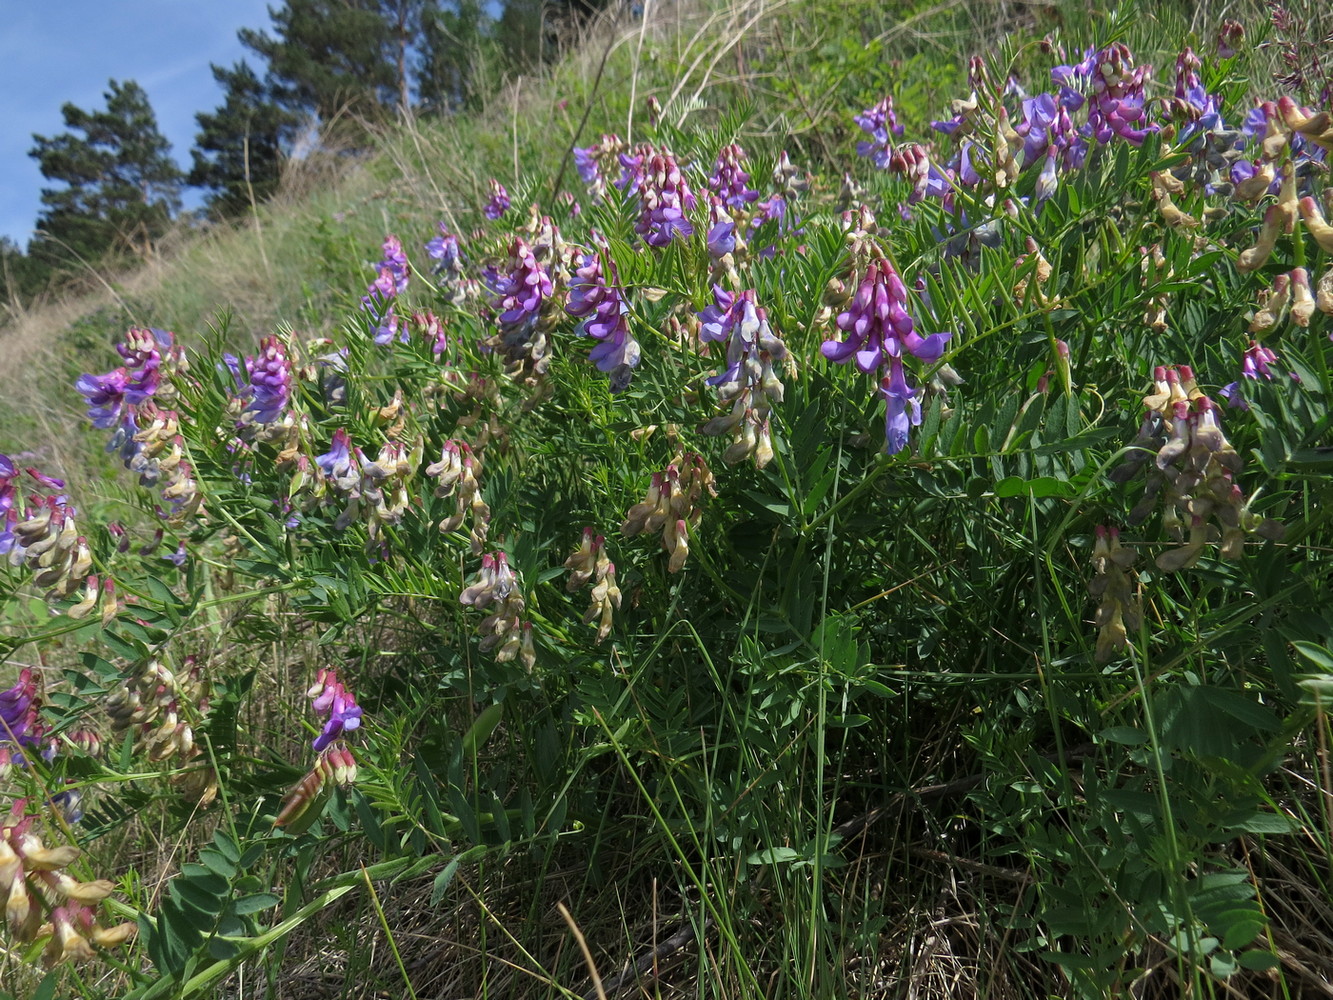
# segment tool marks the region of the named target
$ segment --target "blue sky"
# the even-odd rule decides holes
[[[196,128],[194,113],[213,110],[223,99],[208,64],[230,65],[247,54],[235,37],[239,27],[268,28],[267,0],[13,0],[0,0],[0,137],[0,233],[25,245],[39,210],[40,190],[44,183],[35,161],[28,157],[33,132],[49,136],[65,131],[60,109],[66,101],[89,110],[104,107],[108,79],[136,80],[146,91],[177,162],[186,169]]]

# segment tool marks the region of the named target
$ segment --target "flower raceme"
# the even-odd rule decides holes
[[[564,311],[579,320],[578,332],[599,341],[589,354],[589,359],[601,371],[608,374],[612,392],[617,392],[627,388],[641,356],[640,345],[630,332],[628,324],[629,308],[613,262],[605,253],[603,244],[596,249],[581,254],[570,285],[570,295]]]
[[[948,331],[922,337],[916,331],[914,322],[906,307],[908,300],[907,289],[891,263],[881,256],[871,259],[847,308],[836,317],[836,326],[843,334],[843,340],[826,340],[820,350],[826,358],[840,365],[852,360],[861,371],[869,373],[887,366],[890,370],[881,380],[879,393],[886,403],[886,451],[891,455],[906,448],[910,427],[921,423],[921,409],[917,390],[908,383],[902,357],[907,353],[926,363],[939,360],[951,335]]]
[[[495,656],[497,662],[506,662],[518,658],[529,671],[535,663],[535,650],[531,636],[531,626],[522,619],[525,605],[517,575],[509,568],[506,554],[502,551],[482,555],[482,564],[475,581],[460,593],[459,602],[464,605],[491,612],[479,623],[477,631],[482,636],[478,648],[483,654],[498,647]]]
[[[1145,484],[1145,496],[1127,517],[1131,524],[1142,523],[1161,502],[1163,529],[1179,545],[1157,556],[1157,567],[1170,573],[1196,565],[1209,544],[1219,543],[1219,555],[1225,559],[1240,559],[1246,537],[1255,533],[1271,540],[1282,536],[1282,526],[1252,512],[1236,480],[1244,462],[1225,437],[1220,424],[1217,404],[1201,391],[1189,366],[1174,368],[1160,366],[1154,371],[1155,392],[1145,398],[1145,420],[1134,443],[1138,446],[1110,476],[1114,481],[1127,482],[1155,456]]]
[[[176,411],[166,408],[178,398],[174,379],[189,370],[187,360],[171,332],[155,329],[131,328],[116,349],[127,364],[105,375],[82,375],[75,385],[89,404],[88,415],[95,427],[114,430],[105,450],[119,454],[125,467],[138,474],[141,486],[158,488],[170,511],[161,516],[179,525],[201,509],[203,500],[189,462],[183,460],[183,447]]]
[[[584,624],[591,624],[594,619],[598,620],[597,644],[603,642],[609,634],[613,623],[613,611],[621,606],[622,594],[617,584],[615,566],[605,554],[605,537],[596,534],[590,526],[583,530],[582,542],[563,564],[571,573],[566,585],[567,592],[573,593],[592,581],[591,602],[583,618]]]
[[[133,938],[136,928],[131,921],[108,927],[97,924],[95,907],[112,893],[114,884],[104,879],[81,881],[63,871],[80,858],[82,851],[74,846],[47,847],[34,826],[36,816],[29,814],[29,799],[16,799],[7,817],[0,820],[0,894],[7,900],[5,910],[9,931],[18,942],[25,943],[46,939],[42,962],[49,968],[63,961],[84,962],[96,957],[95,948],[112,948]]]
[[[440,460],[426,467],[424,475],[438,479],[434,495],[441,498],[455,497],[456,503],[455,514],[441,520],[439,530],[446,534],[459,529],[470,512],[472,519],[470,541],[473,554],[480,555],[487,536],[490,514],[490,509],[480,495],[479,477],[481,470],[481,460],[465,441],[450,439],[443,444]]]
[[[1137,559],[1136,553],[1120,545],[1118,527],[1098,525],[1095,530],[1095,540],[1092,561],[1095,575],[1089,585],[1089,593],[1098,603],[1094,623],[1098,630],[1095,658],[1098,663],[1104,663],[1129,645],[1128,631],[1137,631],[1141,623],[1141,610],[1129,571]]]
[[[312,745],[318,754],[312,769],[290,789],[274,822],[274,826],[295,834],[302,832],[317,818],[334,785],[346,787],[351,785],[357,777],[358,765],[350,749],[342,741],[345,735],[359,728],[363,715],[362,710],[332,667],[319,669],[315,682],[306,693],[317,716],[327,716]]]
[[[489,180],[490,197],[483,209],[483,213],[488,220],[498,220],[508,211],[511,205],[510,197],[505,187],[493,178]]]
[[[312,745],[317,752],[324,752],[335,740],[339,740],[347,733],[360,727],[363,712],[353,696],[339,678],[335,668],[320,668],[315,683],[306,691],[306,696],[312,700],[312,708],[317,716],[328,716]]]
[[[725,369],[705,381],[717,389],[720,402],[732,404],[731,413],[713,418],[702,430],[707,435],[731,434],[733,440],[722,458],[730,465],[752,456],[757,467],[762,469],[773,457],[770,423],[772,406],[782,401],[784,388],[773,367],[789,358],[786,344],[771,330],[765,310],[757,305],[756,292],[751,289],[732,294],[714,285],[714,303],[699,313],[701,341],[722,344],[725,349]]]
[[[644,500],[630,508],[620,530],[625,537],[632,537],[641,533],[661,533],[661,545],[668,553],[668,572],[675,573],[682,569],[688,556],[688,528],[698,523],[702,516],[702,504],[705,494],[716,496],[712,473],[704,459],[696,453],[688,453],[675,460],[662,472],[653,474],[650,486]]]
[[[482,342],[483,348],[501,353],[513,375],[531,379],[543,375],[549,366],[551,357],[550,333],[555,319],[554,286],[548,269],[536,260],[533,246],[521,238],[515,237],[510,248],[508,272],[495,271],[489,274],[487,282],[494,294],[491,305],[496,314],[498,333]]]
[[[827,340],[820,349],[826,358],[840,364],[852,360],[862,372],[872,372],[886,364],[889,357],[901,358],[905,352],[927,362],[939,360],[951,335],[948,331],[922,337],[916,333],[914,321],[906,309],[907,289],[889,261],[881,257],[870,263],[847,310],[836,318],[836,327],[844,333],[841,341]]]

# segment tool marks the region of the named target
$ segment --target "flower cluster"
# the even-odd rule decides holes
[[[272,336],[261,339],[258,355],[245,357],[244,365],[249,381],[238,389],[237,399],[242,405],[238,421],[244,425],[273,425],[281,422],[291,399],[293,388],[293,365],[286,346],[278,336]],[[235,358],[224,356],[229,365],[236,365]]]
[[[335,668],[319,669],[315,682],[306,692],[316,716],[327,716],[312,745],[318,755],[312,769],[290,789],[274,822],[274,827],[285,828],[294,833],[301,832],[319,815],[320,809],[334,786],[349,787],[357,777],[358,765],[351,751],[342,740],[344,736],[360,727],[363,713],[352,694],[338,677]]]
[[[475,287],[475,283],[464,274],[458,237],[449,231],[443,221],[438,224],[439,234],[424,246],[429,257],[436,262],[431,272],[437,276],[437,283],[444,296],[445,300],[456,307],[461,307],[467,300],[470,293]]]
[[[30,668],[23,668],[14,686],[0,692],[0,778],[7,774],[12,765],[25,763],[23,749],[38,747],[46,737],[46,728],[38,712],[41,696],[41,690],[38,680]]]
[[[879,169],[886,169],[894,153],[893,139],[903,135],[905,129],[897,120],[892,96],[887,96],[872,108],[865,110],[854,118],[855,123],[870,137],[870,141],[860,141],[857,145],[857,155],[869,158]]]
[[[1120,544],[1118,527],[1098,525],[1095,530],[1096,537],[1092,559],[1094,574],[1088,588],[1093,599],[1098,602],[1093,623],[1098,630],[1095,658],[1098,663],[1106,663],[1116,652],[1128,646],[1128,631],[1139,629],[1141,622],[1141,609],[1129,571],[1137,559],[1137,555]]]
[[[487,219],[498,220],[509,210],[511,203],[510,197],[504,186],[494,179],[489,180],[490,197],[483,209],[483,213]]]
[[[535,664],[535,651],[530,624],[522,620],[525,605],[517,576],[509,567],[506,554],[502,551],[482,555],[482,564],[475,581],[460,592],[459,599],[460,604],[489,612],[478,625],[477,632],[482,636],[478,649],[484,653],[498,647],[495,657],[498,662],[507,662],[518,658],[529,672]]]
[[[318,756],[311,770],[289,790],[274,821],[274,828],[286,828],[293,833],[300,832],[315,819],[333,786],[348,787],[355,782],[359,768],[350,748],[334,744]]]
[[[171,332],[155,329],[131,328],[116,349],[127,364],[102,375],[82,374],[75,386],[88,402],[88,417],[96,428],[114,429],[106,451],[119,454],[124,466],[137,474],[141,486],[159,488],[162,499],[169,505],[169,522],[178,525],[200,510],[202,499],[190,463],[183,458],[183,440],[179,434],[178,414],[168,407],[178,396],[172,378],[183,374],[188,367],[184,354]]]
[[[455,514],[441,520],[438,528],[443,534],[458,530],[470,512],[472,519],[470,539],[473,555],[480,555],[488,533],[490,510],[480,494],[478,477],[481,471],[481,460],[464,440],[447,440],[443,445],[440,460],[426,467],[424,475],[439,479],[433,495],[441,498],[454,497],[456,502]]]
[[[195,657],[189,656],[184,661],[181,671],[175,673],[156,658],[135,666],[107,696],[104,705],[115,732],[135,731],[137,749],[145,753],[150,761],[163,761],[177,755],[184,762],[199,754],[193,738],[193,727],[182,718],[182,706],[188,706],[196,717],[203,717],[209,709],[207,686]]]
[[[705,494],[716,496],[712,473],[702,456],[690,452],[668,465],[664,472],[654,473],[645,499],[628,510],[621,531],[624,536],[632,537],[641,533],[661,533],[661,545],[668,553],[668,571],[674,573],[683,568],[689,553],[688,528],[697,524],[703,515],[701,506]]]
[[[604,536],[596,534],[590,526],[583,530],[582,542],[563,564],[571,572],[566,584],[566,592],[573,593],[592,581],[591,603],[583,617],[583,621],[586,625],[598,620],[597,643],[603,642],[609,634],[613,621],[613,611],[621,606],[622,596],[616,581],[615,566],[606,555]]]
[[[650,247],[665,247],[676,237],[687,238],[693,234],[693,226],[685,213],[696,208],[697,200],[672,152],[664,147],[640,147],[635,156],[621,155],[621,162],[626,166],[626,178],[631,178],[638,201],[639,216],[634,230]]]
[[[444,321],[429,310],[414,312],[411,319],[412,326],[418,330],[436,358],[442,357],[449,350],[449,339]]]
[[[484,349],[498,352],[504,357],[511,375],[533,381],[545,374],[551,359],[550,335],[558,314],[558,305],[554,296],[554,287],[549,272],[535,257],[533,247],[521,238],[515,238],[510,248],[510,266],[506,272],[491,271],[487,276],[487,283],[493,293],[491,305],[496,314],[497,333],[481,343]]]
[[[29,801],[21,798],[14,803],[7,818],[0,820],[0,894],[7,898],[6,915],[10,932],[21,944],[46,939],[42,962],[49,968],[66,959],[81,963],[95,957],[94,946],[107,949],[124,943],[134,936],[137,927],[130,921],[107,927],[98,924],[94,907],[109,896],[115,887],[109,880],[80,881],[65,871],[83,853],[75,846],[48,847],[33,827],[36,817],[28,813]]]
[[[921,424],[921,407],[917,390],[908,383],[903,362],[904,352],[926,362],[938,362],[951,335],[948,331],[922,337],[916,332],[914,321],[906,308],[908,300],[906,287],[888,259],[878,257],[870,260],[847,309],[838,315],[835,326],[844,334],[842,341],[829,339],[820,347],[825,358],[840,364],[852,360],[861,371],[869,373],[887,365],[890,371],[881,380],[879,393],[886,403],[886,451],[892,455],[906,447],[910,427]]]
[[[294,497],[308,490],[315,497],[331,492],[334,499],[344,505],[334,524],[335,530],[344,530],[356,521],[365,521],[368,529],[367,550],[371,552],[382,546],[381,532],[384,525],[398,525],[412,500],[406,484],[418,461],[412,450],[398,440],[387,441],[374,461],[368,460],[359,447],[354,446],[344,427],[335,432],[329,451],[316,457],[314,470],[298,461],[298,469],[290,491]],[[380,412],[388,420],[385,410],[395,410],[392,404]]]
[[[783,400],[783,385],[774,370],[774,364],[788,360],[786,344],[771,330],[765,309],[758,307],[755,290],[747,290],[732,294],[714,285],[714,302],[699,314],[701,341],[725,344],[726,368],[706,381],[717,389],[720,402],[732,404],[731,412],[714,418],[702,430],[707,435],[731,434],[733,443],[724,452],[723,460],[730,465],[752,456],[757,468],[763,468],[773,457],[770,423],[771,408]]]
[[[1150,66],[1136,66],[1127,45],[1117,42],[1103,49],[1076,67],[1062,67],[1091,83],[1087,127],[1098,144],[1105,145],[1115,136],[1137,146],[1155,126],[1146,120],[1145,105],[1146,99],[1145,88],[1151,73]]]
[[[346,732],[354,731],[361,725],[362,709],[338,677],[335,668],[320,668],[315,683],[306,691],[306,696],[312,700],[312,708],[316,715],[328,717],[313,744],[315,752],[323,752],[336,740],[340,740]]]
[[[1157,391],[1145,398],[1146,415],[1135,442],[1136,450],[1110,474],[1113,481],[1128,482],[1155,452],[1143,498],[1127,518],[1132,525],[1142,523],[1161,502],[1163,526],[1168,536],[1181,545],[1159,555],[1155,564],[1168,573],[1195,565],[1208,544],[1220,542],[1219,554],[1228,560],[1241,557],[1245,537],[1253,532],[1270,539],[1282,536],[1281,526],[1250,511],[1247,500],[1234,480],[1243,462],[1225,437],[1219,423],[1217,405],[1199,389],[1189,366],[1159,367],[1153,372]]]
[[[630,332],[628,324],[629,306],[617,275],[615,265],[603,247],[580,254],[571,282],[569,299],[565,309],[568,314],[580,320],[577,332],[600,341],[590,352],[589,359],[601,371],[608,375],[612,392],[617,392],[627,388],[640,358],[640,345]]]
[[[391,342],[395,335],[406,342],[406,331],[400,331],[400,323],[395,311],[395,299],[407,289],[410,275],[410,268],[400,240],[391,234],[386,236],[382,248],[383,258],[376,266],[377,276],[361,301],[362,309],[376,318],[377,324],[373,337],[376,344],[385,345]]]
[[[725,145],[719,152],[712,173],[708,180],[708,188],[731,212],[743,212],[753,203],[759,200],[761,193],[749,186],[750,174],[742,167],[749,157],[737,143]]]
[[[605,198],[607,176],[612,173],[619,164],[619,157],[628,150],[624,141],[614,134],[603,134],[598,142],[588,147],[576,147],[573,151],[575,165],[582,181],[592,194],[594,202],[600,204]]]
[[[1260,292],[1258,298],[1259,307],[1252,316],[1249,332],[1257,334],[1272,330],[1288,316],[1297,327],[1308,327],[1316,309],[1317,304],[1311,289],[1308,272],[1304,267],[1298,267],[1287,273],[1280,273],[1274,277],[1272,287]]]
[[[26,507],[21,507],[16,482],[20,474],[8,456],[0,454],[0,556],[5,556],[12,566],[24,566],[32,572],[34,585],[46,591],[46,600],[53,601],[68,597],[86,583],[96,596],[97,587],[96,578],[89,576],[92,565],[92,556],[85,537],[80,534],[76,519],[77,511],[62,491],[65,483],[31,468],[25,471],[40,486],[53,492],[29,494]]]

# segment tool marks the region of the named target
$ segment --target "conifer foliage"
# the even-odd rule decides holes
[[[43,177],[60,185],[42,189],[38,237],[30,251],[58,266],[79,259],[95,259],[111,252],[128,252],[146,257],[180,206],[181,172],[170,156],[170,145],[158,129],[156,117],[142,88],[133,81],[111,81],[105,95],[106,109],[87,111],[67,102],[61,109],[67,131],[51,137],[35,135],[31,155],[38,161]]]

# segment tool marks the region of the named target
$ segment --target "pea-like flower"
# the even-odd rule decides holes
[[[496,220],[500,218],[509,210],[511,203],[510,197],[505,187],[493,178],[489,180],[490,197],[483,209],[483,213],[489,220]]]
[[[628,324],[629,306],[617,277],[614,262],[607,257],[603,262],[604,250],[594,250],[580,254],[570,287],[570,296],[564,310],[570,315],[583,321],[577,327],[579,333],[599,341],[588,356],[599,370],[609,375],[612,392],[620,391],[628,386],[641,355],[640,345],[630,332]]]
[[[889,357],[902,357],[905,352],[927,362],[939,360],[951,335],[948,331],[922,337],[916,332],[914,322],[906,308],[907,290],[893,266],[883,257],[870,263],[847,310],[837,316],[836,325],[845,337],[842,341],[826,340],[820,349],[825,357],[837,363],[853,360],[861,371],[869,373],[886,364]]]
[[[339,678],[333,667],[319,669],[315,683],[305,693],[312,701],[312,708],[316,715],[327,717],[320,732],[313,742],[313,748],[318,752],[322,752],[346,733],[356,730],[360,726],[363,713],[352,694]]]

